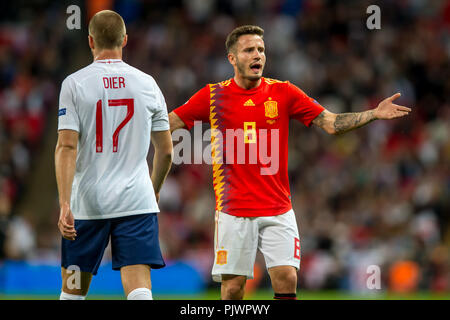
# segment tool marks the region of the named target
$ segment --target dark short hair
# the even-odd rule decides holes
[[[230,51],[234,46],[242,35],[253,34],[257,35],[263,38],[264,32],[264,30],[260,27],[252,25],[246,25],[235,28],[227,37],[225,43],[227,52],[231,52]]]
[[[114,49],[121,46],[124,38],[126,34],[126,29],[125,24],[121,16],[117,13],[113,11],[109,10],[104,10],[95,14],[91,19],[89,23],[89,34],[93,37],[95,45],[100,49]]]

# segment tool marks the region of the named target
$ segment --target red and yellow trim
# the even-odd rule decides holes
[[[216,210],[222,210],[223,206],[223,195],[224,187],[223,162],[221,159],[221,153],[220,146],[222,142],[219,138],[220,131],[218,128],[218,126],[215,109],[216,108],[215,104],[216,100],[214,98],[215,94],[214,91],[216,88],[217,84],[210,84],[210,114],[211,136],[211,152],[213,168],[213,184],[216,197]]]
[[[288,81],[282,81],[275,79],[268,78],[264,78],[265,82],[269,85],[271,85],[277,83],[285,83]]]

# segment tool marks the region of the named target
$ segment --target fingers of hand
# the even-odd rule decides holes
[[[72,238],[68,240],[74,240],[77,234],[76,235],[76,231],[73,225],[69,225],[65,223],[63,223],[65,222],[61,220],[58,222],[58,226],[63,237]]]
[[[64,205],[61,207],[60,218],[58,222],[58,227],[63,238],[73,241],[76,237],[77,236],[76,231],[74,227],[74,221],[73,216],[71,213],[70,208],[68,205]]]
[[[76,233],[68,232],[62,232],[61,230],[61,234],[63,237],[64,238],[68,240],[72,240],[72,241],[76,239]]]
[[[409,112],[405,111],[397,111],[392,114],[392,118],[399,118],[405,116],[409,114]]]
[[[74,232],[61,232],[61,235],[66,239],[71,240],[75,240],[75,239],[77,235],[74,230]]]
[[[402,111],[411,112],[412,110],[412,109],[407,107],[395,104],[392,105],[396,108],[397,111]]]
[[[73,228],[74,230],[74,224],[70,224],[65,221],[65,219],[60,219],[58,222],[58,224],[66,228]]]
[[[76,231],[74,230],[60,230],[60,231],[63,236],[72,237],[76,237],[77,235]]]
[[[77,235],[76,234],[76,230],[72,227],[68,227],[62,226],[60,227],[61,231],[63,231],[65,233],[69,233]]]
[[[74,241],[76,237],[77,236],[73,236],[63,235],[63,238],[68,239],[66,240]]]
[[[389,101],[392,101],[400,97],[401,95],[401,93],[397,93],[388,98]]]

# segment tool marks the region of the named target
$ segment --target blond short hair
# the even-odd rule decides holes
[[[124,21],[120,15],[113,11],[109,10],[104,10],[96,13],[91,19],[89,23],[89,35],[93,38],[95,46],[99,49],[114,49],[122,46],[123,41],[126,34],[126,29]]]

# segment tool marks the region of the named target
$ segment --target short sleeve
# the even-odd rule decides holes
[[[299,88],[296,86],[288,82],[288,88],[289,110],[289,117],[297,120],[309,127],[314,119],[322,112],[325,108],[319,104],[316,100],[310,97]]]
[[[174,110],[174,111],[180,118],[184,123],[187,128],[190,129],[194,126],[195,121],[209,122],[210,106],[210,93],[209,84],[195,94],[183,105]]]
[[[158,87],[155,82],[155,87],[157,94],[156,98],[157,104],[158,105],[155,111],[152,116],[152,131],[163,131],[170,130],[167,107],[164,96],[163,95],[159,87]]]
[[[79,132],[80,130],[80,125],[79,116],[77,112],[76,103],[76,86],[75,81],[71,78],[67,78],[62,82],[59,100],[58,121],[58,130],[62,130],[66,129],[73,130]]]

